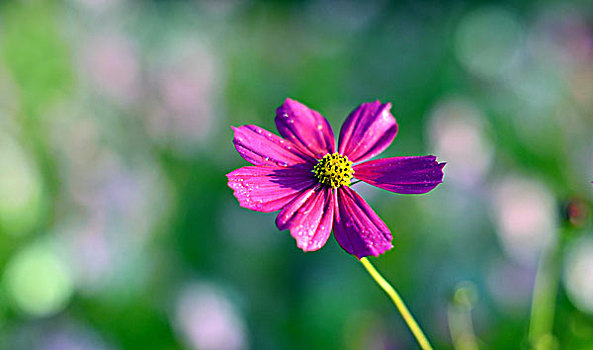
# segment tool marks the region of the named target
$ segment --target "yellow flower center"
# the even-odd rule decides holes
[[[345,185],[346,186],[350,186],[351,180],[353,176],[352,162],[348,160],[347,156],[344,156],[337,153],[332,154],[327,154],[314,166],[313,171],[314,175],[318,180],[322,184],[335,188]]]

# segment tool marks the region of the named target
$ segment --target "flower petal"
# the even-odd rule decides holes
[[[252,210],[264,212],[269,212],[280,210],[297,197],[299,193],[315,185],[317,183],[311,175],[311,170],[297,166],[284,168],[272,167],[246,166],[227,174],[228,181],[228,185],[233,191],[241,206]]]
[[[288,166],[307,162],[312,163],[316,162],[312,157],[305,154],[291,142],[255,125],[245,125],[237,128],[233,127],[234,133],[234,138],[233,142],[237,150],[243,158],[255,165],[276,166]]]
[[[433,189],[442,182],[444,174],[442,170],[446,163],[438,163],[435,156],[417,156],[415,157],[396,157],[373,160],[358,164],[353,167],[355,178],[389,191],[404,194],[419,194],[428,192]]]
[[[397,134],[397,124],[395,119],[390,112],[391,107],[391,103],[382,104],[378,101],[370,103],[364,103],[351,112],[341,128],[339,144],[339,153],[346,156],[353,162],[360,162],[371,158],[379,154],[389,146]]]
[[[324,246],[331,232],[335,207],[334,196],[331,189],[319,186],[317,186],[303,192],[286,207],[280,212],[276,220],[276,224],[280,230],[290,229],[291,234],[297,242],[297,246],[305,251],[314,251],[319,249]]]
[[[358,194],[348,187],[342,186],[337,191],[336,212],[334,216],[334,234],[341,247],[349,253],[360,258],[371,255],[376,256],[383,253],[392,248],[392,236],[386,225],[362,198]]]
[[[287,98],[283,104],[276,110],[276,115],[275,122],[280,135],[288,140],[301,147],[309,155],[313,157],[320,158],[329,153],[333,153],[335,149],[335,141],[333,131],[327,120],[318,112],[297,101]]]

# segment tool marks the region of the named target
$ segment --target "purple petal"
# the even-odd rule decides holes
[[[243,158],[255,165],[272,166],[278,166],[283,167],[303,163],[314,163],[315,161],[311,156],[307,155],[300,150],[291,142],[255,125],[245,125],[237,128],[233,128],[235,134],[233,142],[237,150]]]
[[[241,206],[252,210],[264,212],[269,212],[280,210],[297,197],[299,193],[315,185],[316,181],[311,175],[311,169],[294,167],[282,168],[251,166],[246,166],[227,174],[228,181],[228,185],[233,191]]]
[[[334,219],[334,232],[336,239],[342,248],[351,254],[360,258],[371,255],[376,256],[383,253],[392,248],[392,237],[390,231],[384,223],[370,207],[358,194],[348,187],[342,186],[337,191],[337,207]]]
[[[297,242],[297,246],[305,251],[314,251],[319,249],[324,246],[331,232],[334,214],[334,196],[331,189],[319,186],[317,186],[303,192],[286,207],[280,212],[276,220],[276,224],[280,230],[290,229],[291,234]]]
[[[280,135],[302,148],[309,155],[313,157],[320,158],[329,153],[334,153],[335,147],[335,141],[333,131],[327,120],[318,112],[309,108],[300,102],[287,98],[283,104],[277,109],[276,114],[275,122]]]
[[[446,163],[438,163],[435,156],[417,156],[415,157],[398,157],[379,159],[365,162],[354,166],[354,177],[370,184],[389,191],[404,194],[419,194],[428,192],[433,189],[442,182],[444,174],[442,170]]]
[[[346,156],[353,162],[360,162],[371,158],[379,154],[389,146],[397,134],[397,124],[395,119],[390,112],[391,107],[391,103],[382,104],[378,101],[370,103],[364,103],[353,111],[348,117],[344,123],[340,132],[339,149],[339,153]]]

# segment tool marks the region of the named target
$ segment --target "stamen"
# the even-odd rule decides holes
[[[314,166],[313,171],[314,175],[320,183],[333,188],[337,188],[344,185],[349,187],[353,176],[352,162],[348,160],[347,156],[340,155],[338,152],[333,154],[327,154]]]

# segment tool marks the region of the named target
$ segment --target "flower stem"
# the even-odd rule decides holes
[[[477,341],[474,332],[470,313],[466,310],[462,310],[458,307],[449,305],[447,314],[448,318],[449,327],[454,349],[459,350],[478,350]]]
[[[474,303],[477,297],[477,292],[475,286],[470,282],[465,281],[458,284],[453,295],[451,302],[448,307],[447,313],[450,333],[453,344],[454,350],[479,350],[478,343],[474,330],[472,321],[471,312]]]
[[[555,339],[552,333],[554,320],[555,306],[555,301],[557,292],[559,273],[557,269],[558,251],[556,244],[553,242],[547,245],[542,251],[536,274],[533,291],[530,322],[528,334],[528,338],[532,346],[536,349],[548,349],[553,348],[553,343]]]
[[[396,291],[381,275],[374,267],[366,257],[364,257],[359,260],[374,280],[388,295],[391,299],[414,336],[421,349],[426,350],[433,350],[428,340],[399,295]]]

